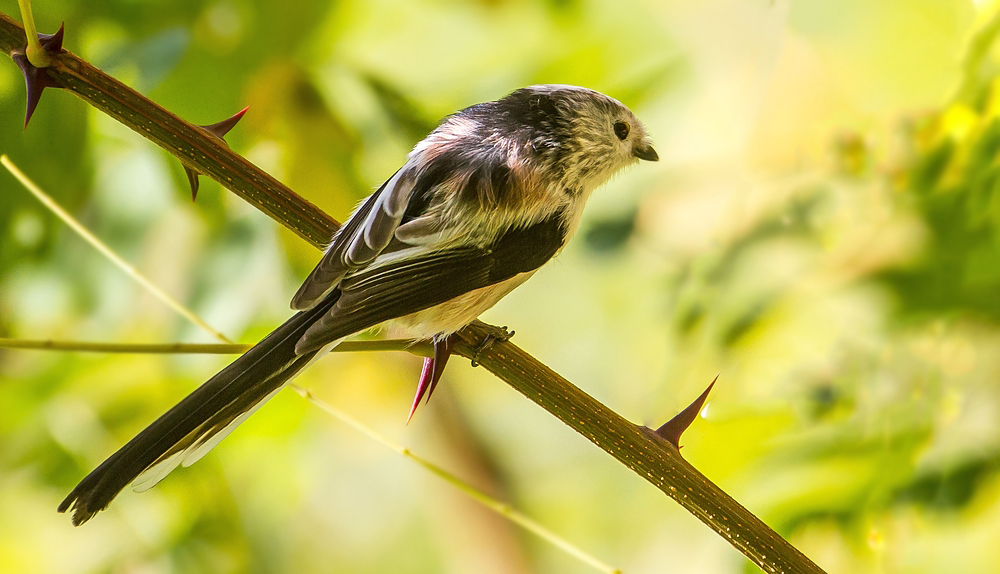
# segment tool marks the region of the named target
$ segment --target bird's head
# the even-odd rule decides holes
[[[525,126],[535,151],[552,163],[552,167],[565,173],[564,178],[583,187],[593,189],[622,169],[640,160],[657,161],[658,157],[646,129],[629,108],[617,100],[594,90],[568,85],[534,85],[516,91],[499,101],[502,108],[519,108],[508,116]]]

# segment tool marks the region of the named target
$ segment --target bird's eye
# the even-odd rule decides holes
[[[613,128],[616,135],[623,142],[628,136],[630,131],[630,127],[628,123],[619,121],[614,124]]]

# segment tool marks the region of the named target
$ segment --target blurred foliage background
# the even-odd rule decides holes
[[[461,1],[55,0],[34,6],[41,32],[67,24],[66,47],[193,123],[213,123],[250,104],[250,112],[227,139],[239,151],[339,219],[401,164],[408,149],[449,112],[532,83],[571,83],[599,89],[632,106],[654,136],[662,162],[637,166],[594,195],[578,237],[559,258],[483,317],[516,329],[516,343],[631,420],[655,426],[676,412],[721,372],[712,403],[685,437],[684,456],[830,572],[992,572],[1000,559],[1000,135],[996,2],[988,0],[635,0]],[[282,393],[205,459],[139,496],[127,491],[105,513],[78,530],[54,507],[84,474],[227,361],[226,357],[109,355],[0,350],[0,572],[444,572],[459,573],[586,572],[592,570],[484,510],[424,471],[338,422],[292,393]],[[300,377],[317,395],[492,493],[628,573],[756,571],[736,551],[666,497],[487,373],[455,361],[430,406],[403,425],[421,361],[404,353],[330,355]],[[129,261],[232,338],[253,343],[289,315],[287,301],[319,253],[210,181],[192,204],[180,165],[162,151],[69,94],[47,90],[28,130],[22,131],[25,87],[15,65],[0,62],[0,149]],[[131,342],[212,342],[119,272],[37,203],[8,174],[0,174],[0,337]],[[14,0],[1,0],[0,11],[18,14]]]

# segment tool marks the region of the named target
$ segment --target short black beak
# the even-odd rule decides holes
[[[633,155],[640,159],[648,161],[658,161],[659,158],[657,153],[653,147],[647,144],[639,144],[633,148]]]

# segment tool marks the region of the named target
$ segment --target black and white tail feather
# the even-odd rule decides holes
[[[79,525],[107,507],[116,495],[133,481],[135,490],[142,491],[152,487],[179,465],[187,466],[195,462],[272,396],[315,355],[316,351],[302,355],[295,354],[295,344],[311,323],[333,303],[329,301],[310,310],[298,313],[250,350],[210,379],[146,428],[82,480],[59,506],[59,512],[73,509],[73,523]]]
[[[641,124],[624,105],[598,92],[570,86],[534,86],[516,91],[499,101],[478,104],[452,115],[411,151],[406,164],[359,206],[334,237],[324,256],[291,301],[298,313],[159,418],[83,479],[59,506],[59,512],[72,511],[74,524],[80,525],[105,508],[131,482],[138,491],[152,487],[179,465],[187,466],[198,460],[323,352],[347,336],[393,319],[419,339],[450,334],[464,327],[556,254],[574,231],[588,194],[620,169],[640,159],[657,159]]]

